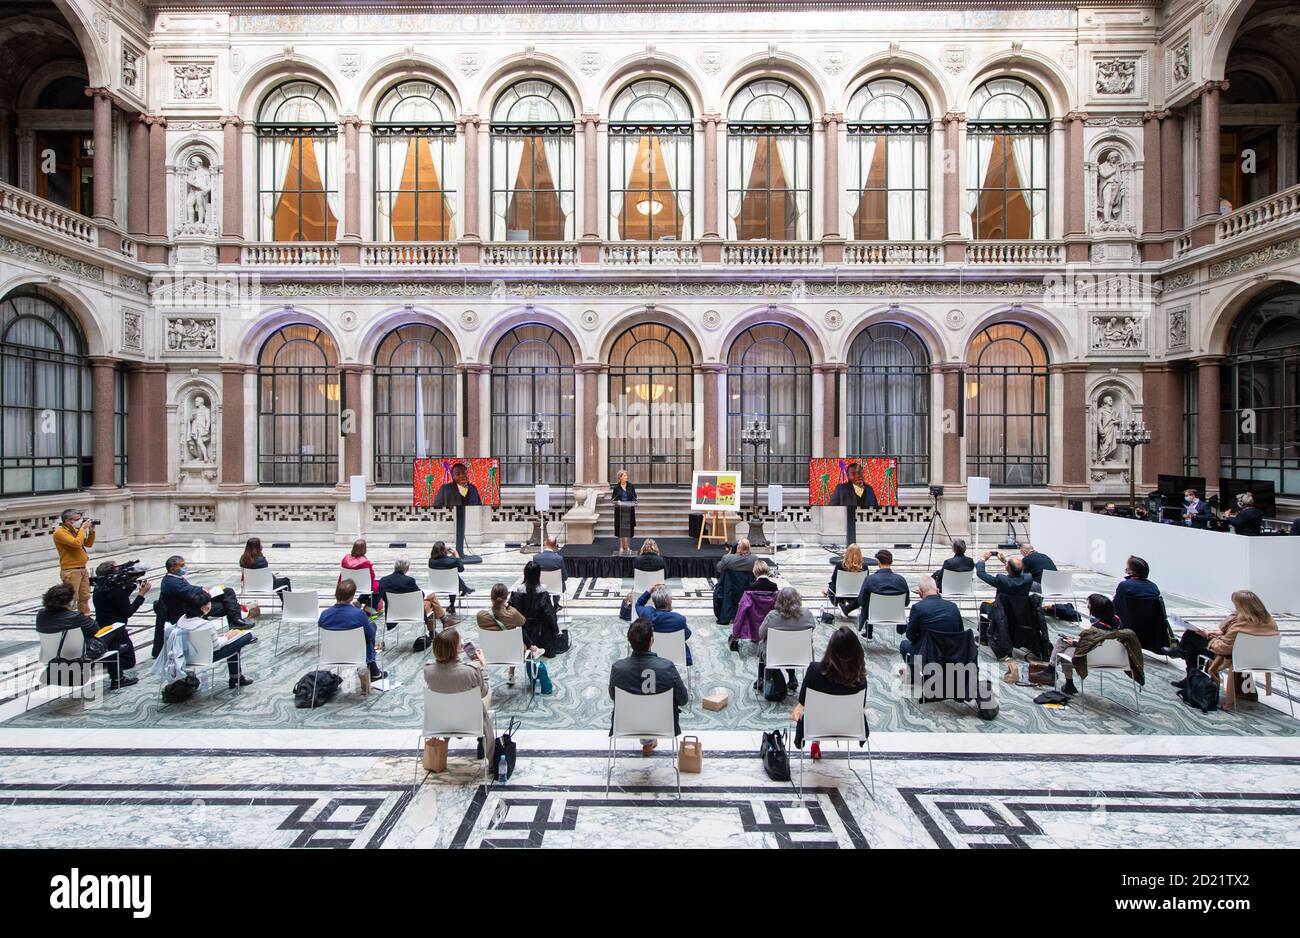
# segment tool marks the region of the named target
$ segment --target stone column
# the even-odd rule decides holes
[[[608,368],[603,363],[583,362],[575,366],[582,385],[583,415],[583,424],[578,430],[582,443],[583,471],[581,481],[590,484],[599,483],[601,479],[600,458],[600,438],[598,432],[598,418],[601,387]]]
[[[1160,127],[1161,147],[1162,221],[1165,235],[1170,237],[1181,232],[1184,221],[1182,180],[1183,176],[1182,131],[1182,117],[1171,111],[1166,111]]]
[[[1162,187],[1161,126],[1167,112],[1161,111],[1143,113],[1143,207],[1142,233],[1144,237],[1150,237],[1163,231],[1161,216]]]
[[[147,246],[147,259],[156,263],[165,263],[167,259],[167,207],[166,184],[167,179],[166,160],[166,119],[160,115],[150,115],[145,118],[149,126],[149,148],[148,175],[152,189],[149,204],[149,236],[152,243]]]
[[[222,173],[222,242],[218,249],[221,263],[238,263],[243,242],[242,147],[242,120],[234,114],[220,117],[223,132]]]
[[[719,228],[718,153],[718,126],[721,120],[720,113],[703,113],[700,118],[703,140],[702,235],[701,242],[718,242],[721,237]],[[721,262],[721,245],[716,243],[701,244],[701,259],[708,264]]]
[[[108,490],[116,487],[115,474],[115,421],[114,417],[116,360],[105,357],[93,357],[89,359],[92,375],[92,485],[94,489]]]
[[[1073,262],[1087,261],[1089,257],[1089,247],[1086,234],[1085,201],[1084,132],[1087,113],[1080,111],[1073,111],[1066,115],[1067,127],[1067,160],[1067,187],[1065,191],[1067,259]]]
[[[1221,412],[1220,385],[1222,356],[1207,356],[1196,359],[1196,374],[1198,398],[1197,427],[1197,437],[1199,472],[1206,480],[1207,489],[1217,488],[1220,473],[1221,453]]]
[[[841,425],[837,434],[836,428],[841,399],[837,399],[836,391],[837,383],[842,381],[841,376],[847,373],[848,365],[843,363],[826,363],[812,366],[822,384],[822,411],[821,415],[822,429],[822,446],[818,454],[829,457],[846,455],[844,427]]]
[[[167,367],[160,363],[143,363],[133,367],[128,374],[128,392],[133,418],[127,422],[127,480],[132,487],[162,488],[167,482],[167,447],[165,442],[168,429],[165,425]],[[158,439],[161,433],[163,442]]]
[[[1155,487],[1160,473],[1181,475],[1183,471],[1183,440],[1184,418],[1183,372],[1177,364],[1166,362],[1152,362],[1141,365],[1143,380],[1143,422],[1151,433],[1151,442],[1143,448],[1141,485]]]
[[[960,126],[965,120],[965,113],[949,112],[942,119],[944,127],[943,180],[943,224],[944,258],[946,262],[962,263],[965,258],[965,245],[961,228],[962,195],[961,188],[961,177]]]
[[[245,481],[246,441],[257,440],[255,424],[256,415],[245,415],[244,389],[245,375],[255,372],[255,366],[239,363],[223,363],[220,368],[222,378],[220,488],[243,488]]]
[[[475,114],[461,114],[457,122],[463,136],[464,152],[463,204],[459,253],[461,262],[477,264],[480,254],[481,234],[480,230],[479,163],[479,135],[480,117]]]
[[[344,158],[343,163],[344,169],[342,181],[344,201],[343,231],[340,240],[339,257],[343,264],[358,264],[360,259],[361,176],[360,146],[359,135],[361,120],[357,115],[341,115],[339,119],[343,132]]]
[[[93,168],[94,178],[93,201],[93,218],[98,225],[113,225],[114,164],[112,130],[113,99],[110,89],[103,87],[87,87],[84,92],[93,100],[93,133],[94,145]]]
[[[139,237],[148,233],[150,190],[148,171],[149,139],[149,127],[141,114],[129,120],[129,154],[127,208],[127,229],[132,236]]]
[[[1088,452],[1087,439],[1088,407],[1086,397],[1086,374],[1088,366],[1084,363],[1064,363],[1050,366],[1048,371],[1061,373],[1063,377],[1061,416],[1063,431],[1063,439],[1061,459],[1061,481],[1064,486],[1088,486]]]
[[[725,393],[726,364],[719,362],[707,362],[695,366],[703,379],[702,409],[703,413],[702,425],[699,429],[701,443],[700,450],[700,468],[709,469],[721,468],[725,452],[722,442],[722,434],[725,430],[720,419],[721,404]]]
[[[1201,92],[1199,164],[1198,222],[1215,221],[1219,215],[1220,191],[1220,91],[1228,87],[1227,81],[1212,81],[1206,83]]]
[[[948,362],[933,366],[941,374],[943,384],[941,421],[952,420],[951,432],[943,432],[938,481],[946,485],[953,486],[962,484],[961,446],[962,442],[961,430],[955,419],[962,406],[962,369],[966,366],[960,362]],[[944,430],[943,422],[940,430]]]
[[[354,363],[340,364],[341,398],[342,409],[353,411],[352,432],[341,436],[344,453],[344,485],[349,484],[351,476],[366,474],[363,464],[363,436],[368,430],[370,423],[368,419],[363,419],[362,408],[362,385],[364,380],[371,372],[371,367]]]
[[[843,243],[845,239],[839,231],[841,195],[839,173],[840,169],[839,146],[844,120],[843,113],[827,112],[822,119],[824,134],[823,251],[824,260],[828,263],[837,263],[843,260],[844,247]]]
[[[598,192],[599,170],[599,158],[598,135],[601,120],[599,114],[588,112],[582,114],[579,119],[582,129],[583,157],[583,226],[579,251],[582,263],[598,263],[601,238],[599,227],[599,196]]]
[[[465,402],[464,413],[458,403],[457,410],[458,418],[461,422],[458,433],[463,429],[467,431],[463,434],[464,442],[463,455],[467,457],[486,455],[482,451],[484,447],[480,435],[479,415],[482,408],[488,406],[481,394],[479,375],[488,372],[488,365],[477,363],[463,363],[456,366],[465,389],[460,400]]]

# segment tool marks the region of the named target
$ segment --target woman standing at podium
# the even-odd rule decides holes
[[[619,553],[630,553],[630,538],[634,535],[635,523],[635,507],[618,508],[619,502],[629,502],[635,505],[637,497],[635,488],[629,483],[627,470],[620,470],[617,474],[615,482],[611,490],[611,501],[615,503],[615,534],[619,539]]]

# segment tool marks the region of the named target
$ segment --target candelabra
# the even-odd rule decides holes
[[[757,418],[750,424],[742,427],[742,445],[753,447],[753,482],[751,512],[749,521],[750,527],[748,538],[752,546],[763,546],[768,544],[764,534],[758,496],[758,454],[760,447],[770,446],[771,432],[768,426]]]
[[[1116,437],[1118,444],[1129,447],[1129,467],[1130,511],[1136,510],[1136,448],[1151,443],[1151,433],[1138,416],[1134,415],[1125,423],[1120,426]]]
[[[541,478],[541,450],[555,441],[554,432],[549,422],[539,418],[529,423],[525,436],[525,442],[533,451],[533,475],[536,485]],[[529,539],[522,549],[522,553],[532,553],[540,550],[545,536],[546,517],[544,513],[538,511],[538,518],[534,522]]]

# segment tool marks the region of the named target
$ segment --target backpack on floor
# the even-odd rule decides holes
[[[187,674],[179,679],[165,686],[162,691],[163,702],[169,704],[184,702],[194,695],[200,685],[199,679],[191,674]]]
[[[779,669],[766,669],[762,689],[763,696],[765,700],[777,702],[785,700],[788,693],[787,683],[784,673]]]
[[[333,672],[318,670],[304,675],[293,687],[296,708],[310,708],[326,702],[334,696],[342,682],[341,678]]]
[[[1219,687],[1218,682],[1201,668],[1195,668],[1188,676],[1184,688],[1178,691],[1177,696],[1190,706],[1200,709],[1204,714],[1219,709]]]

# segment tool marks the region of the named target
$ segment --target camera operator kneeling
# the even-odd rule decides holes
[[[42,609],[38,611],[35,621],[37,633],[54,634],[81,628],[84,638],[83,661],[89,662],[99,658],[107,651],[116,651],[120,654],[106,658],[103,663],[110,678],[110,690],[137,684],[138,678],[122,672],[135,666],[134,649],[125,628],[115,630],[102,638],[94,637],[99,625],[92,619],[76,610],[77,590],[71,583],[60,583],[47,590],[42,598]]]

